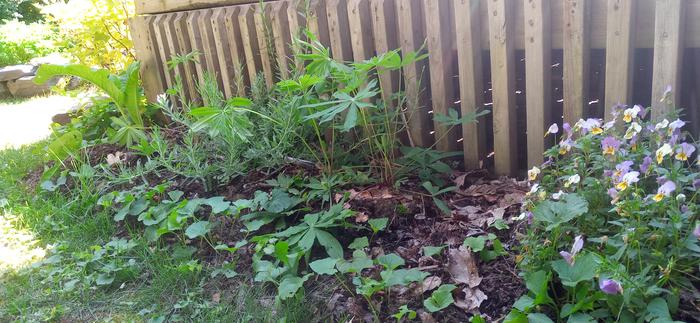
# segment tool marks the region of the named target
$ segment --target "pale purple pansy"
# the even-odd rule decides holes
[[[686,143],[681,143],[677,149],[676,150],[676,154],[675,158],[678,160],[683,161],[687,161],[696,149],[692,144]]]
[[[614,155],[616,151],[617,151],[620,145],[620,143],[615,137],[609,136],[608,136],[601,141],[601,145],[603,152],[604,155]]]
[[[640,166],[640,171],[643,173],[647,173],[647,172],[652,164],[653,162],[652,158],[649,156],[645,156],[641,165]]]
[[[662,185],[658,188],[657,193],[653,198],[653,199],[658,202],[660,201],[665,197],[671,196],[669,195],[676,190],[676,186],[675,183],[669,180],[670,181],[667,181]]]
[[[584,242],[583,238],[580,234],[579,236],[576,236],[570,252],[565,251],[561,251],[560,254],[569,265],[572,266],[575,262],[575,256],[582,250]]]
[[[604,279],[599,282],[599,286],[600,290],[607,294],[613,295],[622,293],[623,289],[620,283],[614,280],[610,279]]]
[[[607,193],[613,200],[617,198],[618,194],[618,192],[615,188],[612,188],[608,189]]]

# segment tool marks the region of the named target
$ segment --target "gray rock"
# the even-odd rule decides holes
[[[10,81],[34,74],[37,68],[36,66],[32,65],[15,65],[13,66],[7,66],[0,69],[0,81]]]
[[[10,98],[12,96],[7,86],[7,82],[1,81],[0,82],[0,99]]]
[[[60,65],[66,65],[71,63],[68,58],[58,53],[53,53],[46,56],[34,58],[30,60],[30,64],[39,66],[47,64]]]
[[[59,79],[54,79],[50,80],[45,83],[40,85],[34,83],[35,76],[25,76],[13,81],[8,82],[7,85],[9,89],[13,96],[18,98],[23,97],[30,97],[49,92],[52,86],[56,85]]]

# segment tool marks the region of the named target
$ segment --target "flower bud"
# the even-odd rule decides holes
[[[676,200],[681,203],[685,202],[686,198],[686,195],[681,193],[676,196]]]

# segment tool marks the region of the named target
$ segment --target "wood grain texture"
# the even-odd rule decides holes
[[[685,0],[657,0],[656,5],[655,28],[655,39],[653,65],[652,102],[652,117],[655,119],[661,119],[669,113],[673,107],[671,104],[659,102],[664,96],[668,85],[673,90],[669,96],[670,102],[679,103],[679,97],[683,50],[682,46],[683,41],[685,14]]]
[[[429,53],[430,75],[430,82],[433,117],[437,114],[448,115],[449,108],[454,108],[455,90],[453,77],[457,69],[455,52],[451,49],[455,41],[452,37],[452,10],[449,1],[442,1],[424,0],[423,3],[426,25],[427,44]],[[440,122],[434,121],[435,137],[437,141],[437,149],[444,151],[458,150],[458,130]]]
[[[147,14],[153,14],[188,10],[201,9],[225,6],[252,3],[256,3],[260,0],[137,0],[134,2],[136,15]]]
[[[353,58],[348,17],[347,0],[326,0],[326,11],[327,15],[328,31],[330,38],[330,42],[331,54],[334,59],[342,61],[351,61]]]
[[[369,0],[347,0],[347,6],[348,18],[350,33],[351,48],[353,53],[352,58],[355,62],[366,60],[375,55],[373,34]]]
[[[167,43],[165,32],[165,24],[166,15],[159,15],[154,18],[152,23],[150,26],[156,42],[155,44],[158,48],[159,60],[159,64],[163,74],[166,88],[172,88],[174,83],[173,80],[173,76],[167,65],[167,61],[170,60],[171,55]]]
[[[326,47],[331,47],[331,42],[328,28],[328,20],[325,1],[321,0],[309,0],[307,10],[303,13],[306,17],[306,25],[309,31],[316,36],[317,40]]]
[[[370,8],[370,13],[372,21],[372,25],[374,45],[377,54],[383,54],[400,47],[397,35],[397,25],[395,0],[371,0]],[[398,71],[390,71],[379,69],[378,74],[379,82],[382,92],[382,98],[385,103],[392,107],[396,107],[396,102],[390,98],[399,90],[400,76]]]
[[[563,74],[564,109],[563,113],[564,121],[573,124],[580,119],[584,117],[584,107],[587,106],[587,101],[589,86],[590,40],[590,35],[588,29],[590,22],[589,18],[590,16],[590,0],[564,0],[564,36],[563,45],[564,51]]]
[[[245,96],[245,92],[246,84],[250,85],[250,80],[247,73],[245,71],[245,50],[243,44],[242,36],[240,30],[240,23],[238,19],[240,8],[236,6],[225,8],[225,18],[224,20],[226,36],[228,40],[229,47],[228,54],[231,58],[231,63],[233,66],[232,85],[235,93],[239,96]]]
[[[219,72],[221,76],[222,84],[222,90],[226,98],[230,98],[234,96],[234,87],[233,82],[234,66],[232,58],[229,51],[230,46],[226,29],[226,21],[225,23],[226,12],[225,8],[212,9],[211,22],[211,28],[213,36],[214,47],[219,65]]]
[[[524,3],[525,25],[524,23],[526,69],[525,73],[526,81],[526,91],[527,147],[528,151],[527,156],[528,168],[542,164],[543,160],[543,154],[546,148],[544,134],[551,123],[551,102],[552,98],[551,71],[551,40],[549,32],[551,24],[551,11],[550,1],[544,0],[531,0]]]
[[[205,50],[202,43],[198,21],[198,19],[200,12],[198,11],[193,11],[187,14],[186,23],[189,37],[190,41],[191,49],[200,53],[197,61],[195,64],[195,71],[197,76],[196,83],[200,84],[203,83],[204,74],[205,68],[202,61],[202,57],[201,57]]]
[[[462,115],[474,114],[483,107],[484,78],[482,52],[480,39],[482,22],[479,0],[453,0],[455,16],[455,27],[458,61],[460,108]],[[481,119],[479,123],[462,124],[462,132],[465,169],[478,169],[483,167],[482,159],[486,156],[486,127]]]
[[[606,120],[611,120],[613,109],[616,105],[623,104],[632,104],[632,82],[634,75],[634,50],[633,43],[635,32],[636,1],[632,0],[608,0],[607,15],[608,26],[606,44],[605,96],[605,116]]]
[[[275,52],[271,38],[271,29],[269,25],[270,19],[270,8],[265,4],[257,4],[255,7],[255,12],[254,19],[260,58],[262,65],[262,73],[268,88],[272,87],[275,84],[273,66]]]
[[[429,114],[427,92],[423,90],[429,83],[427,78],[429,74],[426,61],[422,60],[412,64],[407,64],[403,69],[407,105],[405,113],[409,127],[409,134],[411,142],[417,146],[428,147],[433,144],[432,125]],[[422,13],[422,3],[417,0],[396,0],[400,42],[400,48],[403,53],[413,52],[419,50],[425,42],[425,36]]]
[[[210,8],[205,10],[201,10],[198,21],[200,33],[202,41],[203,50],[200,59],[204,61],[205,71],[214,76],[220,89],[224,88],[223,84],[221,68],[220,66],[215,47],[215,42],[213,32],[211,25],[211,19],[213,12]]]
[[[180,52],[178,53],[181,55],[187,55],[193,51],[190,42],[186,19],[188,14],[181,12],[177,12],[173,21],[175,28],[175,34],[176,34]],[[199,96],[196,90],[196,82],[197,78],[195,64],[194,62],[188,61],[182,64],[184,72],[183,73],[183,85],[187,94],[187,98],[191,101],[197,101]]]
[[[158,65],[157,54],[153,44],[153,40],[151,39],[148,26],[150,18],[142,16],[137,16],[129,19],[130,30],[135,52],[141,63],[140,70],[140,75],[143,83],[145,94],[148,100],[153,102],[162,91],[164,87],[161,82],[162,79],[160,73],[161,67]]]
[[[251,86],[257,77],[257,73],[261,70],[262,63],[260,59],[258,44],[256,40],[257,36],[254,19],[255,11],[255,7],[251,5],[240,6],[238,13],[238,19],[241,38],[244,50],[245,60],[245,66],[247,70]]]
[[[273,2],[267,5],[270,7],[270,22],[272,29],[272,34],[275,51],[276,63],[276,70],[279,72],[282,79],[287,79],[290,75],[290,69],[289,64],[292,59],[292,41],[289,26],[289,22],[287,14],[289,4],[285,1],[281,1],[279,2]]]
[[[488,1],[490,45],[493,105],[493,126],[495,169],[495,173],[499,175],[514,175],[517,167],[517,154],[518,144],[516,139],[515,106],[515,72],[514,49],[512,35],[515,26],[512,26],[513,2],[506,0],[494,0]]]

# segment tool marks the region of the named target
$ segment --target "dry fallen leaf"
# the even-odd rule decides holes
[[[221,295],[221,294],[217,292],[212,295],[212,302],[214,303],[218,303],[216,304],[220,303]]]
[[[504,216],[506,208],[497,208],[490,211],[490,212],[492,216],[491,217],[487,219],[487,223],[489,226],[493,224],[496,220],[502,220]]]
[[[436,276],[430,276],[425,279],[422,284],[422,292],[424,293],[434,289],[438,287],[442,284],[442,281],[440,277]]]
[[[456,306],[468,312],[473,312],[477,311],[480,306],[482,302],[488,299],[487,295],[483,293],[480,289],[475,289],[466,287],[461,291],[465,294],[464,298],[460,297],[457,297],[454,302],[455,306]]]
[[[437,322],[433,316],[429,313],[425,311],[422,310],[418,312],[418,316],[420,317],[422,323],[437,323]]]
[[[449,257],[448,270],[452,276],[455,282],[467,284],[471,288],[477,287],[481,282],[482,279],[479,275],[476,262],[471,251],[466,246],[460,246],[459,249],[449,249]]]
[[[355,222],[358,223],[363,223],[367,222],[369,218],[368,214],[367,214],[363,212],[358,212],[355,217]]]
[[[108,154],[106,158],[107,163],[110,167],[111,166],[122,163],[125,156],[122,152],[118,151],[114,154]]]

